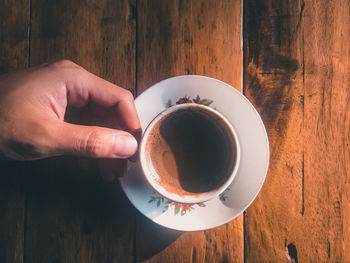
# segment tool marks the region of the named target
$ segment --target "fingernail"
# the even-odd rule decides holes
[[[115,138],[115,155],[120,158],[126,158],[131,156],[136,152],[137,148],[137,142],[135,138],[131,135],[125,134],[117,134]]]

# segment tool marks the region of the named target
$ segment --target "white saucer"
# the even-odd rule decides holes
[[[242,213],[253,201],[259,192],[265,180],[269,161],[269,147],[267,134],[263,123],[259,115],[253,106],[242,94],[226,83],[209,77],[190,75],[171,78],[161,81],[145,91],[135,100],[136,106],[141,122],[143,131],[154,117],[168,106],[175,103],[181,98],[185,96],[193,100],[199,97],[202,102],[212,101],[211,106],[220,112],[230,121],[238,136],[241,149],[241,158],[237,175],[229,187],[221,196],[201,204],[189,205],[175,204],[162,197],[153,190],[144,177],[139,162],[134,163],[128,162],[127,175],[120,179],[121,186],[132,204],[143,214],[154,222],[165,227],[182,231],[199,231],[217,227],[234,219]]]

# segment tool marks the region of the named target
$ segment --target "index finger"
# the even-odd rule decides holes
[[[135,105],[133,96],[131,92],[113,84],[91,73],[72,62],[67,62],[72,64],[64,72],[67,82],[66,81],[67,103],[75,107],[83,107],[91,101],[98,105],[105,107],[111,107],[115,109],[122,123],[123,128],[126,130],[137,134],[141,127]]]

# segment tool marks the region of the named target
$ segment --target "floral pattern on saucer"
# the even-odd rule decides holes
[[[163,212],[167,211],[169,207],[174,210],[174,214],[175,216],[179,214],[182,216],[186,214],[188,212],[195,209],[195,206],[202,207],[206,207],[206,205],[204,202],[195,204],[184,204],[171,201],[159,195],[155,192],[154,193],[150,198],[147,203],[154,203],[157,207],[158,208],[163,205]]]
[[[213,100],[207,99],[201,99],[199,95],[197,95],[196,98],[192,99],[191,98],[186,96],[184,97],[179,98],[176,103],[177,105],[179,104],[190,103],[194,103],[201,104],[206,106],[210,106],[213,102]],[[171,99],[169,99],[165,105],[166,108],[170,108],[170,107],[174,106]]]
[[[202,207],[206,207],[206,204],[204,202],[195,204],[184,204],[173,202],[171,202],[170,205],[174,210],[174,215],[176,215],[180,213],[181,216],[185,215],[188,212],[195,209],[195,206]]]
[[[152,203],[156,204],[157,208],[159,208],[162,204],[163,208],[163,212],[165,212],[168,208],[170,203],[169,200],[161,196],[156,194],[155,192],[154,195],[151,196],[148,202],[148,203]]]

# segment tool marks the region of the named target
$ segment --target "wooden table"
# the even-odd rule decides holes
[[[225,262],[350,262],[350,256],[350,62],[350,5],[348,0],[243,0],[169,0],[96,0],[80,1],[58,0],[0,0],[0,73],[63,58],[71,59],[97,75],[133,91],[136,96],[158,81],[173,76],[185,74],[199,74],[221,79],[244,93],[260,112],[268,131],[271,150],[271,161],[266,181],[258,197],[245,213],[232,222],[212,230],[189,233],[182,233],[165,229],[152,223],[133,208],[116,184],[105,183],[94,170],[82,171],[74,158],[58,158],[34,162],[0,162],[0,262],[28,263],[43,262]]]

